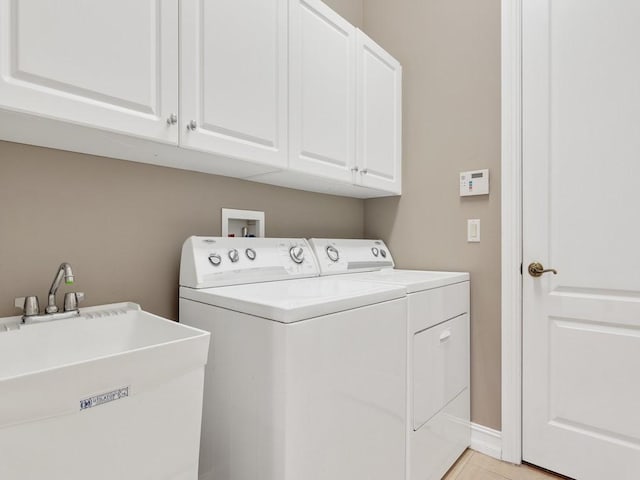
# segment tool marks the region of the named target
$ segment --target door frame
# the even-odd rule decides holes
[[[517,464],[522,463],[522,264],[523,260],[522,215],[522,30],[522,0],[501,0],[501,98],[502,102],[501,113],[502,122],[501,127],[501,243],[501,351],[502,355],[501,386],[502,460]]]

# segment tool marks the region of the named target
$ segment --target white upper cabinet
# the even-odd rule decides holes
[[[25,112],[49,118],[174,144],[178,141],[178,127],[167,123],[167,119],[178,112],[178,0],[152,0],[142,1],[120,0],[99,1],[91,0],[60,1],[40,0],[0,0],[0,106],[10,111]]]
[[[401,194],[402,114],[402,68],[398,61],[390,55],[362,32],[358,30],[357,39],[357,160],[359,181],[363,186]]]
[[[290,0],[290,17],[289,28],[290,50],[290,98],[289,119],[290,153],[289,167],[294,170],[327,178],[351,182],[354,177],[351,170],[355,165],[355,54],[356,28],[350,24],[319,0]]]
[[[0,139],[210,173],[234,176],[294,188],[363,198],[401,194],[401,66],[394,58],[320,0],[0,0]]]
[[[180,90],[181,108],[180,116],[181,146],[284,168],[287,164],[287,100],[288,90],[287,67],[288,48],[287,43],[287,2],[282,0],[181,0]]]

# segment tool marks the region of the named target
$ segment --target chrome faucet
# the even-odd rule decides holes
[[[84,293],[80,292],[69,292],[65,294],[64,301],[64,311],[60,313],[56,303],[56,293],[64,277],[66,284],[70,285],[74,283],[74,276],[70,264],[65,262],[61,264],[51,285],[48,296],[48,304],[45,309],[45,313],[40,314],[38,297],[34,296],[23,297],[15,299],[15,307],[23,309],[22,323],[35,323],[59,319],[69,318],[80,315],[78,307],[78,303],[84,299]]]
[[[48,304],[45,310],[47,314],[57,313],[59,309],[56,304],[56,293],[64,275],[65,282],[68,286],[74,283],[74,276],[70,264],[65,262],[61,264],[55,277],[51,285],[48,297]]]

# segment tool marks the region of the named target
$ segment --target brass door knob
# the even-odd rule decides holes
[[[533,277],[539,277],[543,275],[544,273],[553,272],[554,275],[557,275],[558,272],[554,269],[545,269],[543,265],[541,263],[537,262],[533,262],[528,266],[528,270],[529,274]]]

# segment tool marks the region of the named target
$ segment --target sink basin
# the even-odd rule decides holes
[[[29,325],[19,325],[20,317],[0,318],[0,478],[15,479],[140,479],[195,480],[197,475],[204,367],[207,361],[209,333],[170,321],[141,310],[137,304],[124,303],[83,309],[80,317]]]

